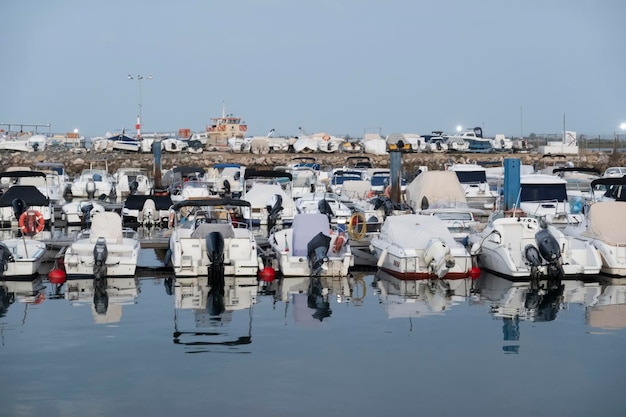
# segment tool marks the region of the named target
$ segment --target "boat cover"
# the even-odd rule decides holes
[[[273,204],[272,197],[277,194],[281,196],[283,207],[288,204],[295,207],[292,197],[287,195],[280,185],[274,184],[256,183],[246,193],[243,198],[250,203],[252,208],[263,208]]]
[[[98,238],[102,237],[106,238],[107,242],[118,243],[123,243],[122,223],[120,215],[115,212],[103,212],[93,215],[90,236],[90,243],[96,243]]]
[[[623,214],[626,213],[626,202],[617,202],[607,201],[605,202],[599,202],[591,205],[588,214],[588,228],[583,235],[601,240],[609,245],[626,244],[626,216]]]
[[[434,237],[438,237],[445,241],[450,246],[456,245],[455,241],[446,225],[442,220],[435,216],[431,216],[415,214],[408,214],[406,215],[396,215],[387,217],[381,228],[380,239],[391,243],[401,248],[421,249],[425,249],[430,238]]]
[[[415,210],[420,211],[423,197],[427,197],[429,204],[429,208],[467,207],[467,201],[465,195],[465,191],[454,171],[426,171],[418,175],[411,183],[407,185],[405,192],[407,201],[410,207]]]
[[[306,257],[308,254],[307,245],[317,234],[321,232],[329,236],[330,232],[330,224],[327,216],[319,213],[302,213],[295,216],[291,227],[293,231],[292,244],[292,252],[294,256],[301,256]]]
[[[34,186],[30,185],[16,185],[9,188],[0,198],[0,207],[6,207],[11,206],[14,199],[21,199],[29,206],[47,206],[49,203],[49,199]]]

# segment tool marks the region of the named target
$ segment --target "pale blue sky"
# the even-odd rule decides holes
[[[249,0],[195,1],[121,0],[97,1],[75,0],[1,0],[0,122],[51,123],[55,133],[78,129],[88,137],[123,128],[133,131],[139,103],[139,81],[127,79],[128,74],[152,75],[154,79],[142,81],[144,131],[203,130],[210,118],[221,115],[223,101],[227,111],[243,118],[249,125],[248,133],[262,135],[273,128],[282,135],[297,134],[299,125],[309,132],[325,131],[338,135],[361,136],[365,130],[427,133],[433,130],[451,131],[457,126],[482,126],[486,134],[561,133],[565,114],[565,128],[584,134],[612,134],[626,118],[626,1],[538,0],[515,1],[495,0]]]

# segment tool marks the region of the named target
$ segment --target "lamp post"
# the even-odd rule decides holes
[[[129,74],[128,76],[128,80],[132,80],[136,79],[138,81],[139,93],[139,113],[136,126],[137,132],[137,139],[140,139],[141,133],[141,129],[143,120],[142,115],[142,80],[147,79],[145,80],[150,80],[153,78],[150,74],[146,77],[141,75],[133,76]]]

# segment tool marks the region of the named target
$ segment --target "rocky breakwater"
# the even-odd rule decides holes
[[[145,168],[151,171],[154,167],[154,159],[152,154],[117,152],[98,153],[80,148],[62,150],[54,149],[29,153],[0,153],[0,171],[5,171],[11,167],[29,167],[33,169],[38,162],[52,162],[64,164],[68,175],[74,176],[90,166],[103,166],[105,161],[111,174],[121,167]],[[375,167],[389,167],[389,155],[372,155],[359,153],[311,154],[275,153],[259,155],[247,153],[212,152],[206,151],[198,154],[182,153],[163,153],[161,160],[162,170],[178,166],[196,166],[209,167],[217,163],[237,163],[250,168],[263,169],[270,169],[292,163],[294,157],[305,156],[314,157],[322,167],[333,168],[344,166],[348,156],[368,156]],[[403,155],[403,170],[410,179],[422,165],[430,170],[445,169],[446,164],[459,163],[484,163],[501,164],[505,158],[519,158],[523,164],[533,165],[540,168],[546,166],[564,162],[564,158],[548,157],[538,154],[442,154],[412,153]],[[576,166],[594,167],[602,171],[609,166],[626,166],[626,155],[599,153],[591,153],[566,158]]]

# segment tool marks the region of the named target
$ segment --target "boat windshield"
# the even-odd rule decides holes
[[[521,189],[520,200],[521,202],[542,201],[567,201],[566,185],[562,183],[560,184],[522,184]]]
[[[486,171],[455,171],[458,178],[461,183],[483,183],[487,182],[486,175]]]

